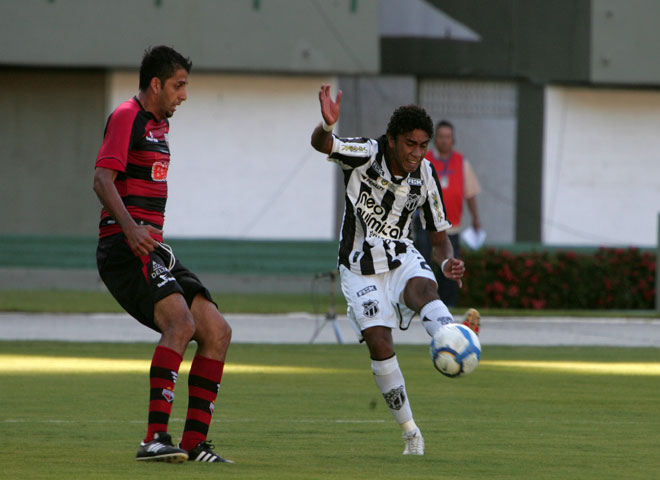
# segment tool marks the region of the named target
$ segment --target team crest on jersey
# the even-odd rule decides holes
[[[372,318],[378,314],[379,310],[378,306],[379,302],[376,300],[368,300],[364,302],[363,301],[362,305],[364,309],[363,313],[365,317]]]
[[[420,178],[409,177],[408,180],[408,185],[413,186],[423,186],[424,184],[424,180]]]
[[[152,166],[151,176],[153,181],[166,181],[169,165],[169,163],[159,162],[155,162]]]
[[[407,200],[405,206],[406,209],[411,211],[416,209],[418,205],[420,199],[420,195],[418,194],[408,194]]]

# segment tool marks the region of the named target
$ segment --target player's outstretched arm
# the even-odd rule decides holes
[[[319,99],[323,121],[321,124],[317,125],[312,134],[311,143],[314,148],[321,153],[330,154],[332,150],[333,139],[332,135],[332,131],[339,117],[342,92],[339,90],[337,94],[336,100],[333,100],[330,94],[330,85],[325,84],[320,87],[319,95]]]
[[[462,285],[462,278],[465,271],[465,266],[462,260],[454,258],[453,248],[446,232],[429,232],[433,249],[432,255],[435,262],[441,266],[443,275],[448,278],[457,282],[460,288]]]
[[[96,167],[93,188],[104,207],[121,227],[132,250],[139,255],[145,255],[152,251],[158,246],[158,242],[150,236],[150,233],[159,233],[159,230],[150,225],[137,225],[128,212],[122,201],[114,183],[115,179],[117,175],[117,171],[101,167]]]

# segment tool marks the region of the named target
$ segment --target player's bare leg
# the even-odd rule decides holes
[[[160,330],[162,334],[158,345],[170,348],[183,356],[187,347],[195,332],[195,323],[192,315],[186,304],[184,297],[180,294],[173,294],[164,298],[155,304],[154,311],[154,321]]]
[[[390,328],[382,326],[376,326],[374,327],[368,328],[362,332],[370,354],[371,358],[377,360],[383,360],[392,357],[394,354],[393,340],[391,330]]]
[[[221,382],[226,355],[231,339],[231,328],[214,304],[203,295],[199,293],[194,299],[191,307],[191,311],[196,327],[193,339],[198,343],[198,349],[192,363],[188,379],[189,393],[189,403],[186,421],[180,447],[188,452],[190,461],[217,463],[234,463],[216,454],[213,450],[214,446],[207,440],[207,436]]]
[[[214,304],[206,299],[203,295],[198,294],[193,301],[191,308],[192,315],[195,323],[195,333],[193,338],[198,344],[197,354],[220,361],[224,361],[231,339],[232,333],[231,328]]]
[[[424,441],[420,431],[414,421],[407,393],[405,387],[405,382],[394,351],[391,329],[383,326],[374,326],[363,331],[363,336],[368,347],[372,361],[372,370],[375,381],[383,396],[390,411],[403,431],[403,437],[405,444],[404,455],[424,455]]]

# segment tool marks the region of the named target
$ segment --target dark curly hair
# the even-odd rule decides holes
[[[396,109],[393,113],[388,124],[386,133],[394,139],[399,135],[418,129],[425,131],[429,136],[430,139],[433,135],[433,121],[424,109],[416,105],[411,105],[402,106]]]
[[[151,81],[154,77],[158,78],[164,86],[167,79],[173,76],[176,70],[183,68],[190,74],[192,63],[189,58],[186,58],[171,47],[161,45],[161,46],[152,47],[145,50],[140,68],[139,77],[139,88],[142,92],[147,90]]]

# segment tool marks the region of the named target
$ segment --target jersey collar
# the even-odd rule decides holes
[[[141,102],[139,100],[137,96],[132,97],[139,106],[142,111],[151,117],[151,119],[157,122],[157,120],[154,114],[151,112],[145,109]]]

